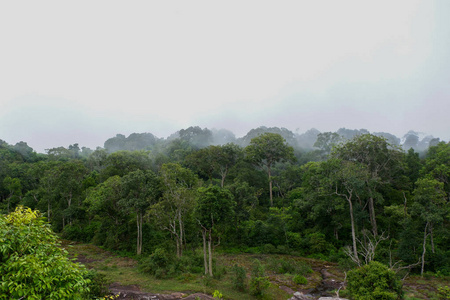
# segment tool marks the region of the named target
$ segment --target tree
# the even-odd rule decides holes
[[[270,203],[272,207],[273,205],[272,178],[271,172],[274,165],[276,162],[295,161],[294,151],[292,147],[288,145],[281,135],[272,133],[265,133],[252,139],[249,146],[246,147],[245,150],[248,160],[254,164],[265,169],[268,175],[269,183]]]
[[[143,216],[148,207],[159,198],[159,180],[153,172],[149,170],[147,171],[138,170],[129,173],[122,178],[122,200],[118,203],[126,210],[131,210],[136,214],[137,236],[137,245],[136,250],[138,256],[142,253],[142,238]]]
[[[213,276],[212,265],[212,253],[213,231],[216,228],[232,218],[234,205],[233,196],[229,190],[211,185],[208,188],[202,187],[198,189],[198,193],[197,204],[195,208],[195,216],[201,228],[203,240],[204,264],[206,274]],[[208,261],[207,258],[206,245],[208,245]]]
[[[430,235],[431,239],[432,252],[434,253],[433,229],[434,225],[441,223],[444,219],[444,216],[449,213],[448,204],[445,199],[446,195],[444,191],[444,184],[434,179],[426,178],[422,178],[417,181],[415,190],[414,191],[414,202],[412,206],[412,214],[419,217],[420,221],[425,225],[423,243],[421,275],[422,273],[423,275],[425,262],[426,244],[427,236]]]
[[[15,211],[8,215],[0,215],[0,274],[2,274],[2,281],[0,285],[0,295],[4,299],[86,299],[89,292],[87,275],[87,270],[82,266],[71,261],[68,257],[67,251],[59,247],[58,238],[51,230],[38,211],[17,207]]]
[[[186,157],[187,164],[198,170],[198,172],[208,177],[212,184],[213,176],[217,174],[220,175],[221,181],[221,187],[224,187],[225,180],[231,167],[234,166],[243,155],[240,147],[234,144],[228,144],[221,146],[211,146],[199,150],[192,153]]]
[[[21,197],[22,195],[22,186],[19,178],[12,178],[9,176],[4,179],[3,183],[9,193],[7,199],[7,213],[11,213],[10,212],[11,199],[14,197]]]
[[[366,179],[366,186],[368,197],[368,204],[370,220],[372,227],[373,234],[376,236],[378,233],[378,229],[376,217],[375,204],[376,198],[380,203],[383,199],[382,194],[378,192],[381,187],[393,182],[396,177],[403,168],[402,164],[403,152],[388,143],[385,138],[369,134],[358,135],[346,143],[335,147],[331,157],[342,159],[343,161],[357,162],[365,166],[370,175]]]
[[[332,148],[338,145],[343,141],[343,137],[336,133],[328,132],[323,132],[325,133],[320,133],[317,135],[317,139],[315,143],[314,142],[314,147],[316,147],[320,149],[320,150],[325,156],[331,153]]]
[[[162,185],[162,200],[151,206],[150,213],[154,218],[155,222],[163,229],[169,231],[175,239],[177,256],[181,257],[183,253],[183,243],[185,236],[185,220],[194,207],[195,196],[198,180],[194,173],[191,170],[184,168],[178,164],[170,163],[162,165],[160,172],[160,177]]]

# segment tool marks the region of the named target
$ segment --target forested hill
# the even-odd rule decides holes
[[[389,134],[372,135],[364,131],[342,129],[335,133],[321,133],[312,130],[300,136],[285,129],[260,127],[236,139],[232,133],[192,127],[181,131],[166,139],[160,139],[150,134],[119,135],[105,142],[105,149],[92,150],[75,145],[50,149],[47,154],[37,154],[23,142],[13,146],[0,142],[0,210],[6,214],[21,205],[42,211],[56,232],[69,239],[90,242],[115,250],[148,255],[162,248],[169,255],[181,257],[186,249],[208,249],[203,243],[220,243],[222,250],[265,253],[289,253],[340,262],[344,266],[353,266],[375,259],[389,265],[406,268],[419,273],[427,271],[450,275],[450,224],[449,220],[450,170],[450,143],[429,140],[427,150],[422,156],[412,148],[406,151],[395,145],[418,145],[423,142],[410,133],[403,141]],[[314,150],[307,152],[299,146],[307,141]]]

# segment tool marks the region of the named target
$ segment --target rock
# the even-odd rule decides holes
[[[312,296],[303,294],[304,293],[299,292],[295,292],[293,296],[294,297],[292,297],[287,300],[313,300],[314,298]]]
[[[329,297],[321,297],[317,300],[349,300],[345,298]]]

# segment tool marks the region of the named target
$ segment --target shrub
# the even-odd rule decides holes
[[[360,300],[358,299],[371,300],[379,299],[388,300],[403,299],[403,294],[401,282],[396,276],[394,272],[384,265],[376,261],[372,261],[367,265],[351,271],[348,274],[348,285],[347,287],[353,299]]]
[[[442,286],[444,287],[439,287],[438,290],[439,299],[450,299],[450,287],[446,286]]]
[[[2,299],[84,299],[88,298],[90,278],[87,271],[84,267],[69,260],[67,251],[60,248],[57,237],[38,212],[18,206],[15,211],[6,216],[0,215],[0,274],[2,274],[2,281],[0,285],[0,294]]]
[[[246,287],[246,272],[244,268],[235,264],[232,269],[234,276],[232,280],[233,280],[233,287],[237,290],[241,291],[245,291]]]
[[[259,260],[255,260],[254,264],[253,265],[250,284],[250,291],[252,295],[257,296],[262,296],[265,290],[270,286],[270,281],[269,283],[268,277],[265,277],[265,273],[263,265],[261,264]]]
[[[308,282],[308,280],[303,276],[299,274],[298,274],[293,277],[293,279],[294,283],[299,284],[306,285]]]

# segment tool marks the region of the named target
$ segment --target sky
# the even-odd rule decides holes
[[[44,1],[0,1],[0,138],[10,144],[25,141],[37,151],[76,143],[94,149],[118,133],[128,135],[134,132],[150,132],[159,137],[166,137],[178,130],[192,126],[229,129],[239,137],[259,126],[284,127],[300,134],[314,127],[322,132],[348,128],[391,133],[401,137],[409,130],[427,133],[446,141],[450,139],[450,1],[399,0],[395,1],[195,1],[82,1]]]

